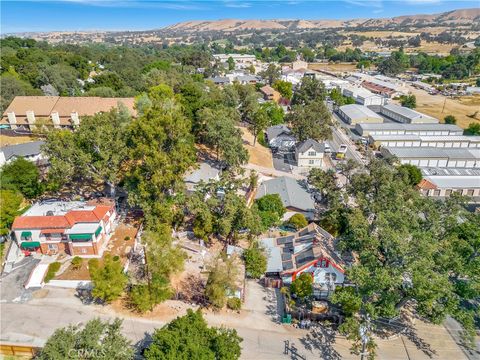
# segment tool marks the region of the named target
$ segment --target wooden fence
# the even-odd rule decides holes
[[[10,356],[21,357],[29,359],[33,358],[38,352],[41,348],[24,344],[6,343],[2,342],[0,345],[0,355],[6,356]]]

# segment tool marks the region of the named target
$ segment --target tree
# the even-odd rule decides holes
[[[266,80],[269,85],[271,85],[280,78],[280,68],[275,65],[276,64],[270,63],[267,68],[263,71],[259,72],[259,74],[262,78]]]
[[[300,86],[295,92],[292,99],[292,105],[307,105],[313,102],[320,102],[325,100],[326,94],[325,88],[322,82],[313,78],[308,76],[304,76],[301,81]]]
[[[409,61],[408,56],[404,54],[403,49],[392,53],[390,57],[386,58],[379,63],[377,69],[383,74],[389,76],[394,76],[399,74],[405,71],[409,65]]]
[[[313,275],[310,273],[304,272],[293,281],[291,285],[291,289],[292,293],[296,294],[300,299],[303,299],[312,295],[313,293]]]
[[[254,242],[249,248],[244,250],[243,257],[245,262],[245,266],[246,272],[249,276],[253,278],[258,279],[264,275],[266,271],[267,267],[267,259],[264,253],[262,248],[260,248],[258,242]]]
[[[199,117],[202,123],[206,123],[206,130],[204,135],[205,143],[215,150],[217,158],[222,160],[230,167],[238,167],[248,161],[248,154],[242,143],[241,134],[241,130],[235,127],[235,116],[238,117],[233,109],[222,107],[213,109],[206,108],[200,111]]]
[[[103,267],[90,269],[90,274],[93,286],[92,292],[92,296],[106,303],[112,302],[120,297],[127,283],[127,277],[123,272],[123,268],[121,263],[119,260],[115,261],[110,254],[106,254],[104,257]]]
[[[35,164],[20,157],[8,164],[4,165],[0,173],[0,178],[2,179],[1,188],[3,189],[17,191],[21,192],[26,198],[34,198],[43,192],[43,185],[40,181],[40,176],[39,171]]]
[[[298,230],[307,226],[308,224],[308,222],[304,215],[300,213],[296,213],[298,214],[294,214],[287,222],[288,225],[293,227],[294,229]]]
[[[129,300],[132,307],[139,312],[142,313],[152,309],[154,305],[158,304],[168,299],[172,296],[172,290],[168,279],[161,275],[153,274],[149,284],[139,284],[133,285],[129,293]]]
[[[405,176],[407,180],[406,181],[412,185],[417,185],[421,181],[423,177],[420,169],[414,165],[408,164],[403,164],[399,166],[398,171],[401,176]]]
[[[19,214],[20,207],[24,199],[21,193],[17,191],[13,190],[0,190],[0,237],[8,234],[11,226],[16,216],[20,215]]]
[[[128,150],[126,143],[128,128],[131,121],[131,117],[126,108],[120,104],[119,109],[113,109],[109,112],[84,117],[77,131],[73,132],[66,130],[56,130],[49,132],[43,150],[50,160],[51,166],[48,174],[49,180],[62,184],[75,180],[85,180],[95,184],[99,182],[108,185],[112,196],[114,196],[118,184],[123,180],[125,173],[125,163],[128,157]]]
[[[252,133],[254,137],[254,141],[253,146],[255,146],[258,135],[264,131],[269,125],[270,121],[269,115],[266,110],[265,108],[261,107],[260,106],[253,116],[248,126],[249,129]]]
[[[402,106],[413,109],[414,108],[416,107],[416,96],[412,94],[410,95],[405,95],[400,97],[400,102]]]
[[[464,134],[467,135],[480,135],[480,123],[470,123],[468,127],[464,130]]]
[[[444,119],[445,124],[456,124],[457,120],[456,119],[453,115],[447,115]]]
[[[272,87],[278,91],[281,95],[281,96],[285,98],[290,99],[292,98],[293,92],[292,87],[293,87],[292,83],[291,83],[287,81],[278,80],[274,82]]]
[[[283,205],[280,195],[276,194],[268,194],[256,200],[256,204],[259,210],[262,211],[271,212],[276,214],[280,217],[282,217],[286,211],[286,210]]]
[[[277,104],[273,102],[268,101],[260,105],[261,109],[266,112],[269,118],[269,126],[279,125],[284,123],[284,111],[282,107]]]
[[[87,322],[82,330],[79,326],[69,326],[65,328],[57,329],[48,339],[45,345],[36,356],[35,358],[41,360],[52,360],[73,359],[77,360],[89,358],[90,359],[109,359],[128,360],[134,358],[134,350],[129,341],[121,332],[122,320],[117,318],[112,322],[102,321],[98,317]]]
[[[152,342],[144,352],[144,356],[147,360],[168,359],[188,360],[195,359],[216,360],[214,359],[234,360],[239,359],[241,354],[241,349],[240,344],[243,340],[237,334],[236,330],[232,329],[209,327],[204,319],[200,310],[194,312],[189,308],[185,316],[177,318],[162,328],[154,331],[152,338]]]
[[[227,60],[228,66],[228,70],[230,70],[230,71],[235,69],[235,62],[233,58],[231,57],[230,56]]]
[[[323,101],[315,101],[303,106],[301,105],[297,105],[293,106],[291,113],[287,115],[287,121],[291,123],[293,133],[296,137],[298,141],[303,141],[309,139],[313,139],[318,141],[322,141],[331,138],[332,129],[331,131],[332,121],[330,112]]]
[[[205,290],[205,294],[210,304],[217,309],[221,309],[225,306],[228,295],[234,295],[237,288],[236,282],[237,283],[239,274],[237,266],[235,263],[235,257],[233,257],[226,259],[219,257],[208,266],[208,277]]]

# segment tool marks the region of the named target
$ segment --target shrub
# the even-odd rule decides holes
[[[71,264],[73,269],[79,269],[81,267],[83,260],[83,259],[78,256],[76,256],[72,259]]]
[[[127,241],[129,241],[131,239],[130,236],[125,236],[124,240]]]
[[[308,221],[307,220],[303,214],[298,213],[298,214],[293,215],[287,222],[288,225],[298,230],[308,225]]]
[[[119,261],[120,259],[121,258],[117,255],[116,254],[113,258],[113,261]]]
[[[88,260],[88,266],[90,270],[96,269],[98,268],[100,264],[98,259],[94,258],[91,258],[93,259]]]
[[[300,298],[303,299],[313,294],[313,286],[312,288],[313,281],[312,274],[306,272],[304,273],[303,273],[292,282],[291,287],[291,291],[295,294]]]
[[[46,276],[45,275],[44,282],[47,283],[55,277],[56,272],[60,269],[61,265],[61,263],[59,262],[54,262],[50,264],[49,265]]]
[[[232,310],[240,310],[241,308],[241,301],[239,298],[235,297],[232,297],[227,300],[227,307]]]

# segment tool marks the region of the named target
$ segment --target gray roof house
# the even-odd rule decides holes
[[[201,182],[207,183],[211,180],[219,180],[220,176],[220,170],[205,162],[201,162],[199,168],[191,170],[185,174],[184,179],[186,186],[188,191],[194,191],[196,186]]]
[[[297,161],[297,166],[302,167],[321,167],[322,165],[325,148],[324,144],[312,139],[308,139],[304,141],[297,144],[295,148],[295,157]]]
[[[256,199],[257,199],[269,194],[278,194],[280,197],[285,208],[291,211],[303,213],[308,218],[312,218],[315,211],[315,203],[311,195],[299,183],[296,179],[284,176],[265,181],[260,184],[257,190]]]
[[[267,128],[266,131],[267,141],[270,147],[275,150],[288,150],[292,149],[295,145],[295,138],[290,129],[285,125],[276,125]]]
[[[9,162],[14,160],[15,158],[22,157],[30,161],[36,162],[37,161],[42,160],[41,150],[41,146],[46,142],[43,141],[35,141],[21,144],[5,146],[0,148],[0,167]]]
[[[230,79],[227,77],[209,77],[211,78],[207,78],[207,80],[212,81],[214,84],[219,85],[223,85],[230,84]]]

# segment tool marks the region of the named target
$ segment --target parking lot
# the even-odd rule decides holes
[[[33,269],[40,261],[39,259],[35,259],[32,257],[26,257],[14,265],[13,271],[5,275],[2,275],[0,279],[0,302],[25,302],[32,298],[32,290],[28,290],[24,288],[24,285],[27,281]]]

